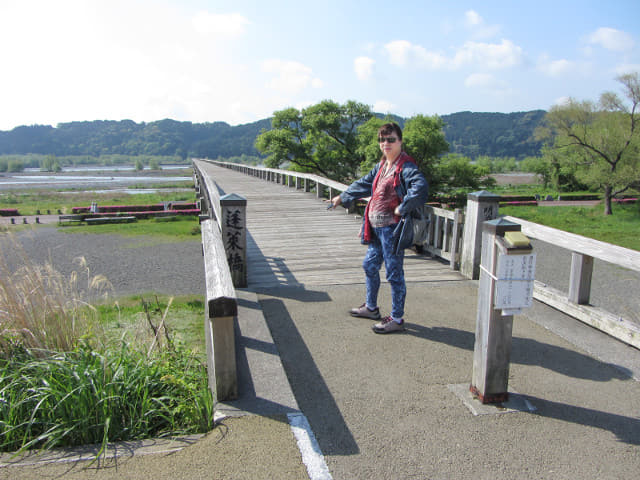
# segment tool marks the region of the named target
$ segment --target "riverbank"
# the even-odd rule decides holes
[[[6,191],[11,192],[28,189],[72,189],[76,191],[101,189],[106,190],[120,189],[124,187],[138,185],[150,186],[156,184],[161,184],[187,182],[192,182],[191,168],[187,164],[178,168],[159,170],[146,170],[138,171],[121,167],[105,167],[99,170],[89,167],[85,169],[77,169],[55,173],[35,171],[29,171],[0,174],[0,192]]]

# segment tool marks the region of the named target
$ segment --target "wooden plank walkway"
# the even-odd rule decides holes
[[[358,236],[362,219],[353,214],[349,214],[341,207],[333,211],[326,210],[327,203],[317,198],[314,193],[306,193],[295,188],[263,180],[201,161],[202,172],[211,176],[222,191],[221,195],[235,193],[247,199],[247,230],[248,288],[252,289],[278,286],[339,285],[364,283],[364,273],[361,265],[367,247],[361,244]],[[427,256],[419,255],[411,250],[406,250],[405,261],[405,277],[408,282],[462,281],[466,279],[446,264]],[[384,266],[381,275],[384,283]]]

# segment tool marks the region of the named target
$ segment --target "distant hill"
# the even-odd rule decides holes
[[[271,127],[270,118],[237,126],[231,126],[225,122],[203,123],[182,122],[166,119],[154,122],[138,123],[130,120],[114,121],[89,121],[62,123],[55,127],[38,125],[17,127],[10,131],[0,131],[0,154],[52,154],[58,156],[85,155],[94,156],[119,154],[124,155],[161,155],[187,157],[227,158],[241,155],[260,156],[254,146],[255,139],[260,132]],[[521,157],[537,155],[541,145],[533,140],[533,132],[546,112],[539,110],[535,111],[511,113],[485,113],[463,112],[441,116],[445,123],[445,137],[451,145],[451,151],[473,158],[483,155],[495,157]]]
[[[442,116],[445,126],[444,130],[446,140],[451,144],[451,152],[458,153],[473,159],[479,156],[502,157],[514,157],[520,159],[525,157],[538,155],[542,145],[534,139],[533,132],[540,123],[546,113],[543,109],[525,112],[507,113],[487,113],[461,112]]]

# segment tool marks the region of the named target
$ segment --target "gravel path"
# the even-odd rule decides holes
[[[37,228],[24,230],[14,234],[24,251],[35,264],[42,264],[49,259],[58,271],[67,276],[73,271],[82,272],[74,261],[75,257],[82,257],[86,259],[91,276],[104,275],[113,284],[115,296],[153,292],[161,294],[205,294],[204,270],[200,237],[195,237],[194,241],[170,242],[162,243],[151,237],[126,237],[117,235],[65,233],[52,226],[42,226]],[[0,235],[0,247],[5,255],[11,250],[6,249],[8,237]],[[17,260],[12,257],[6,260],[12,262]]]

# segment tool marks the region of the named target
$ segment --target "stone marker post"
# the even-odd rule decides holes
[[[498,209],[500,196],[486,191],[481,191],[468,194],[468,197],[463,236],[463,245],[460,263],[460,273],[466,277],[475,280],[479,278],[480,268],[482,236],[482,226],[483,222],[497,218],[498,214]]]
[[[482,237],[481,269],[478,291],[478,305],[477,312],[471,393],[483,403],[500,403],[508,400],[508,383],[512,336],[513,313],[531,304],[533,291],[533,279],[535,268],[535,255],[531,255],[531,245],[510,248],[506,246],[503,238],[506,232],[521,232],[521,225],[501,219],[484,222]]]
[[[231,193],[220,198],[221,217],[220,221],[222,236],[234,288],[246,288],[248,283],[247,270],[247,250],[246,227],[246,199],[236,194]]]

